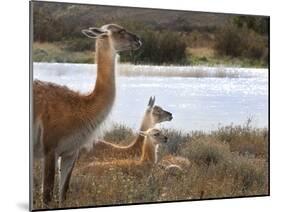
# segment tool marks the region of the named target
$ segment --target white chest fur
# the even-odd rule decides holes
[[[63,137],[59,142],[59,144],[56,151],[57,155],[65,154],[73,152],[78,150],[82,148],[83,147],[92,147],[94,142],[103,136],[103,133],[105,129],[105,120],[109,113],[109,111],[102,115],[104,116],[99,117],[99,119],[92,120],[92,121],[82,126],[71,134],[66,137]]]

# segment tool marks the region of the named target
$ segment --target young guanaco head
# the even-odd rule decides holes
[[[158,159],[158,150],[159,144],[167,143],[168,139],[159,129],[151,128],[146,131],[140,131],[139,134],[145,138],[144,141],[144,143],[142,149],[142,153],[141,160],[142,162],[146,162],[152,164],[157,163]]]
[[[141,130],[146,130],[150,128],[153,128],[156,124],[167,121],[171,121],[173,118],[172,113],[169,112],[157,105],[155,105],[155,97],[150,97],[147,108],[144,115],[141,127]]]
[[[101,27],[102,28],[91,27],[88,29],[81,30],[83,34],[90,38],[104,40],[109,39],[109,41],[112,45],[116,52],[124,51],[129,50],[135,50],[139,48],[142,44],[142,43],[139,37],[123,28],[123,27],[116,24],[108,24]]]
[[[146,131],[140,131],[139,134],[145,137],[148,143],[149,142],[153,144],[156,145],[163,143],[167,143],[168,139],[168,137],[163,134],[160,130],[155,128],[151,128]]]
[[[148,106],[147,112],[150,112],[153,117],[155,123],[160,123],[166,121],[171,121],[173,118],[172,113],[169,112],[160,107],[161,106],[155,105],[155,97],[150,97],[149,101]]]

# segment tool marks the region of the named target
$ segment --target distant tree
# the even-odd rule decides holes
[[[233,22],[238,28],[246,27],[249,29],[253,30],[258,33],[261,34],[267,34],[269,29],[269,22],[268,18],[264,17],[252,16],[246,15],[248,16],[242,15],[238,16],[236,16],[233,18]]]
[[[62,22],[62,20],[58,18],[54,18],[54,12],[55,8],[53,4],[48,5],[34,4],[33,12],[33,18],[34,24],[33,22],[34,40],[36,41],[45,42],[49,41],[48,42],[60,40],[63,36],[64,31],[66,27],[65,26]]]
[[[187,62],[185,52],[186,48],[186,44],[180,33],[176,32],[168,31],[163,31],[145,30],[138,33],[143,41],[143,47],[133,55],[129,54],[125,54],[125,57],[123,57],[123,61],[128,61],[151,64],[183,64]]]
[[[226,56],[246,58],[250,59],[261,60],[266,64],[268,56],[267,37],[262,35],[258,33],[244,25],[240,27],[236,25],[230,23],[227,24],[218,31],[215,36],[215,44],[214,48],[219,55]]]

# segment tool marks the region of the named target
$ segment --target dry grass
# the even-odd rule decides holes
[[[168,145],[164,148],[160,148],[160,154],[170,154],[189,158],[192,165],[188,172],[178,173],[167,173],[161,166],[153,166],[151,173],[144,173],[137,175],[134,173],[126,172],[114,167],[106,171],[101,175],[94,174],[94,172],[84,173],[79,172],[79,168],[90,162],[85,155],[82,156],[83,160],[78,161],[73,173],[69,192],[66,200],[61,207],[72,207],[130,203],[199,199],[210,198],[261,195],[268,195],[268,156],[267,148],[268,142],[267,133],[267,129],[256,129],[251,127],[249,122],[242,126],[233,126],[221,127],[217,130],[208,134],[203,132],[193,132],[188,134],[172,130],[166,130],[169,140]],[[40,187],[41,170],[38,162],[34,168],[34,208],[42,208],[41,202]],[[116,134],[116,144],[125,138],[125,144],[132,138],[133,134],[131,130],[125,127],[119,126],[105,136],[113,141]],[[57,199],[57,195],[55,195],[55,200],[51,203],[50,207],[59,207]]]
[[[34,62],[42,62],[40,61],[49,62],[53,62],[66,63],[70,62],[75,63],[94,63],[94,56],[92,52],[93,51],[76,51],[78,52],[68,50],[60,43],[42,43],[36,42],[34,43],[33,44],[33,53],[32,57]]]
[[[196,57],[205,57],[210,58],[208,57],[213,57],[215,56],[215,52],[214,49],[213,49],[209,47],[200,47],[196,48],[189,48],[188,50],[190,54]]]
[[[156,77],[154,76],[161,77],[189,77],[202,78],[206,77],[211,78],[209,77],[216,78],[237,78],[239,77],[239,73],[238,71],[234,69],[230,69],[222,66],[214,68],[207,68],[203,66],[197,65],[199,66],[153,66],[155,67],[148,65],[137,65],[137,66],[129,64],[119,64],[118,68],[118,72],[121,76],[136,77],[134,76]],[[152,70],[153,67],[153,72]]]
[[[221,142],[229,144],[230,150],[232,152],[238,152],[239,154],[246,155],[254,157],[259,157],[266,158],[268,151],[268,143],[266,142],[268,139],[268,133],[267,129],[256,129],[251,127],[252,119],[248,119],[246,123],[242,126],[237,126],[229,125],[231,126],[221,127],[212,133],[215,139],[219,140]]]

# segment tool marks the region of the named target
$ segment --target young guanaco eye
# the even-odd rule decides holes
[[[159,131],[158,133],[155,133],[154,136],[159,136],[160,135]]]
[[[153,114],[158,115],[161,113],[158,111],[153,111]]]

